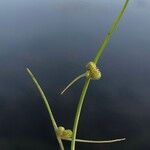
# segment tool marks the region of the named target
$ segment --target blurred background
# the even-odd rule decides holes
[[[29,67],[36,76],[47,96],[58,124],[72,129],[77,102],[85,79],[82,79],[74,85],[64,95],[60,95],[61,90],[75,77],[85,71],[85,67],[88,62],[93,59],[113,20],[117,15],[126,0],[119,0],[115,1],[109,0],[14,0],[0,0],[0,103],[0,150],[59,150],[51,122],[49,121],[48,114],[34,85],[26,72],[26,67]],[[150,0],[131,0],[124,16],[117,30],[114,34],[105,50],[103,55],[98,64],[102,72],[102,79],[96,82],[92,80],[86,97],[79,124],[77,137],[88,139],[98,139],[102,140],[126,137],[127,141],[118,143],[97,145],[83,144],[77,144],[77,150],[137,150],[150,149],[150,50],[150,22],[149,18],[150,14]],[[65,142],[66,150],[70,148],[70,143]]]

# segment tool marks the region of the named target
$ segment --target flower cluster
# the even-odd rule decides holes
[[[56,132],[57,132],[57,134],[61,139],[65,139],[72,138],[72,131],[70,129],[66,129],[62,126],[59,126]]]
[[[97,67],[95,63],[91,61],[91,63],[90,61],[87,65],[87,72],[86,77],[94,80],[99,80],[101,77],[101,72],[100,71]]]

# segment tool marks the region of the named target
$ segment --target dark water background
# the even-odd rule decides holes
[[[115,1],[109,0],[18,0],[0,0],[0,102],[0,150],[57,150],[59,149],[51,123],[49,121],[47,112],[45,110],[40,97],[36,89],[33,85],[25,70],[26,67],[30,67],[39,80],[42,86],[45,90],[55,116],[59,125],[63,125],[67,128],[72,128],[76,106],[84,81],[82,79],[61,97],[59,93],[67,83],[77,75],[84,72],[86,63],[93,58],[105,35],[108,28],[122,6],[124,1],[120,0]],[[96,82],[92,81],[89,89],[87,95],[82,112],[81,119],[79,124],[78,137],[93,139],[109,139],[125,137],[128,139],[125,142],[106,145],[93,145],[77,144],[77,150],[146,150],[150,149],[150,28],[150,0],[131,0],[126,13],[117,30],[114,34],[106,49],[102,58],[98,64],[102,71],[102,79]],[[65,143],[66,147],[69,149],[69,144]]]

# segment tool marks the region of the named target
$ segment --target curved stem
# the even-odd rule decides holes
[[[77,77],[67,85],[65,89],[61,92],[61,95],[72,85],[78,80],[86,75],[86,73],[85,73],[83,74],[82,74]]]
[[[82,107],[85,96],[90,82],[90,78],[87,78],[85,81],[85,83],[81,94],[80,99],[78,104],[76,113],[74,122],[73,131],[72,139],[71,146],[71,150],[75,150],[75,142],[76,136],[78,125],[79,120]]]
[[[42,98],[48,112],[51,120],[52,122],[52,123],[56,136],[61,150],[64,150],[64,148],[63,144],[61,140],[57,135],[56,131],[58,127],[55,120],[51,109],[47,99],[41,87],[35,77],[29,69],[27,67],[27,71],[33,81],[37,88]]]
[[[127,140],[125,138],[121,138],[121,139],[107,140],[97,141],[99,140],[89,140],[77,139],[74,141],[82,143],[97,144],[102,144],[113,143],[122,141]],[[62,140],[72,141],[72,139],[70,138],[68,139],[64,139]]]
[[[96,65],[103,52],[105,48],[113,33],[117,27],[121,19],[122,18],[125,11],[127,7],[129,0],[126,0],[126,1],[121,11],[112,24],[104,40],[102,44],[98,50],[96,54],[96,58],[95,56],[94,60],[95,63]]]
[[[117,27],[124,13],[126,8],[129,1],[130,0],[126,0],[126,1],[121,11],[115,20],[110,28],[110,29],[105,38],[103,42],[101,47],[98,50],[96,55],[94,59],[94,63],[97,64],[98,61],[103,52],[103,51],[107,44],[111,36]],[[76,136],[78,125],[79,120],[82,107],[82,106],[84,99],[85,96],[90,82],[90,79],[86,79],[82,92],[80,98],[77,108],[77,111],[75,117],[73,128],[73,135],[71,145],[71,150],[75,150],[75,142]]]

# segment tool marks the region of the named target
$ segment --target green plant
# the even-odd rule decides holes
[[[114,21],[109,30],[101,46],[98,50],[94,59],[88,63],[86,68],[86,72],[80,75],[71,82],[61,93],[62,94],[73,84],[78,80],[83,77],[85,77],[85,81],[81,94],[77,108],[77,109],[74,121],[73,130],[73,131],[69,129],[66,129],[62,126],[57,126],[57,124],[54,117],[51,109],[47,99],[41,87],[37,81],[35,77],[29,69],[27,67],[27,71],[30,76],[31,77],[39,92],[40,93],[47,110],[53,126],[56,136],[57,139],[61,150],[64,150],[64,148],[62,140],[72,141],[71,142],[71,150],[75,150],[75,142],[90,143],[95,143],[99,144],[104,143],[110,143],[117,142],[125,140],[125,138],[112,140],[102,141],[89,140],[77,139],[76,137],[80,115],[82,107],[87,90],[91,80],[97,80],[101,78],[101,73],[99,69],[98,69],[96,65],[102,54],[105,48],[113,33],[117,27],[127,7],[129,0],[126,0],[126,1],[121,11],[117,17]]]

